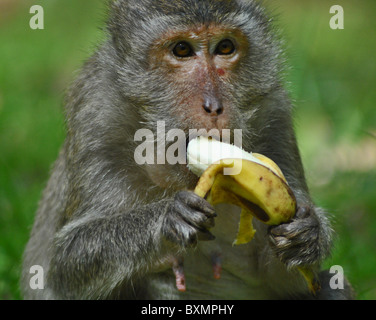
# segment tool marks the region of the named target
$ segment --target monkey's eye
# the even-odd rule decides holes
[[[223,40],[218,44],[218,45],[215,51],[216,54],[221,55],[228,55],[232,54],[235,50],[235,46],[231,40],[227,39]]]
[[[177,57],[181,57],[181,58],[193,56],[194,53],[193,50],[190,45],[186,42],[180,42],[174,47],[173,52],[173,54]]]

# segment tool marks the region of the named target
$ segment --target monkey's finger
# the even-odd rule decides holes
[[[179,201],[178,200],[175,204],[175,209],[180,215],[183,220],[190,225],[198,229],[204,228],[207,229],[214,227],[214,218],[212,214],[203,213],[203,212],[195,210],[190,207],[187,206],[183,203]]]
[[[179,227],[177,233],[175,234],[175,238],[180,245],[188,247],[195,247],[198,239],[197,230],[193,227],[186,224],[184,225],[179,225]]]
[[[200,230],[198,233],[198,240],[203,241],[207,241],[214,240],[215,238],[215,236],[207,230]]]
[[[204,199],[193,193],[193,195],[198,196],[191,202],[187,204],[192,208],[202,212],[206,214],[207,216],[212,217],[216,217],[217,215],[214,208],[209,202]]]
[[[292,228],[293,229],[290,224],[280,224],[282,225],[274,226],[269,228],[269,233],[272,234],[270,235],[275,237],[284,236],[288,236],[286,235],[293,232]]]
[[[181,191],[176,194],[175,198],[178,202],[182,203],[191,208],[202,212],[209,216],[215,217],[218,215],[216,215],[214,207],[207,201],[191,191]]]
[[[319,250],[316,245],[318,241],[318,232],[310,230],[305,229],[304,231],[300,230],[293,234],[291,233],[287,236],[279,235],[281,236],[274,236],[270,232],[269,239],[270,244],[271,242],[272,247],[279,258],[283,262],[288,266],[292,266],[302,264],[308,265],[314,263],[318,258],[319,254]]]
[[[209,217],[205,215],[201,212],[193,210],[190,210],[181,215],[186,223],[199,230],[204,229],[209,229],[214,227],[215,225],[215,220],[213,217]]]
[[[213,218],[208,218],[207,216],[207,220],[204,221],[203,225],[205,229],[209,229],[214,227],[215,225],[215,219]]]
[[[302,219],[307,218],[309,217],[311,212],[311,208],[308,206],[299,206],[296,213],[294,218],[297,219]]]
[[[296,238],[297,236],[302,235],[306,233],[315,233],[315,230],[319,227],[317,222],[316,220],[311,218],[312,217],[307,217],[309,218],[295,220],[289,223],[282,224],[274,227],[274,226],[269,229],[270,234],[273,236],[283,236],[290,239]]]
[[[200,230],[203,229],[209,229],[214,227],[215,226],[215,222],[214,218],[211,218],[204,215],[200,212],[196,211],[191,211],[190,214],[191,214],[190,217],[185,221]]]
[[[188,247],[195,247],[197,245],[198,237],[196,233],[192,233],[189,237],[187,243],[185,245]]]

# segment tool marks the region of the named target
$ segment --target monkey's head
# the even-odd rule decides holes
[[[188,129],[232,129],[243,129],[243,136],[249,134],[249,122],[262,99],[279,84],[280,61],[281,51],[264,11],[252,0],[118,0],[113,2],[108,27],[117,60],[117,85],[128,101],[132,101],[132,112],[136,112],[141,127],[156,131],[156,121],[165,121],[166,131],[172,129],[181,129],[188,135]]]

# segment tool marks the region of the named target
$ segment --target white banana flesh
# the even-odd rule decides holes
[[[245,159],[259,164],[265,166],[279,176],[281,172],[276,171],[275,168],[264,162],[252,154],[236,146],[203,136],[199,136],[189,142],[187,149],[188,168],[197,176],[201,176],[206,169],[212,164],[224,159]]]

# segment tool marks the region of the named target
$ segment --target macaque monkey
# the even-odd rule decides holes
[[[281,80],[283,56],[278,37],[264,9],[254,0],[113,0],[110,5],[106,40],[86,63],[67,95],[65,104],[67,135],[42,198],[24,255],[22,283],[24,298],[29,299],[345,299],[352,297],[352,291],[347,281],[344,290],[332,290],[329,285],[330,273],[320,270],[320,263],[331,253],[332,231],[326,212],[312,203],[307,186],[293,128],[291,103]],[[242,146],[246,151],[261,153],[275,161],[283,172],[297,199],[297,212],[291,222],[272,227],[254,221],[256,232],[254,239],[246,245],[232,246],[239,222],[239,208],[225,204],[214,207],[192,191],[199,179],[182,164],[137,164],[133,155],[140,142],[135,140],[135,134],[140,128],[156,132],[157,122],[163,122],[166,130],[179,129],[188,135],[190,129],[242,130]],[[308,291],[306,283],[296,266],[307,266],[316,272],[321,282],[321,290],[314,296]],[[44,290],[34,290],[29,287],[32,265],[41,265],[44,271]],[[177,142],[165,141],[166,147]]]

